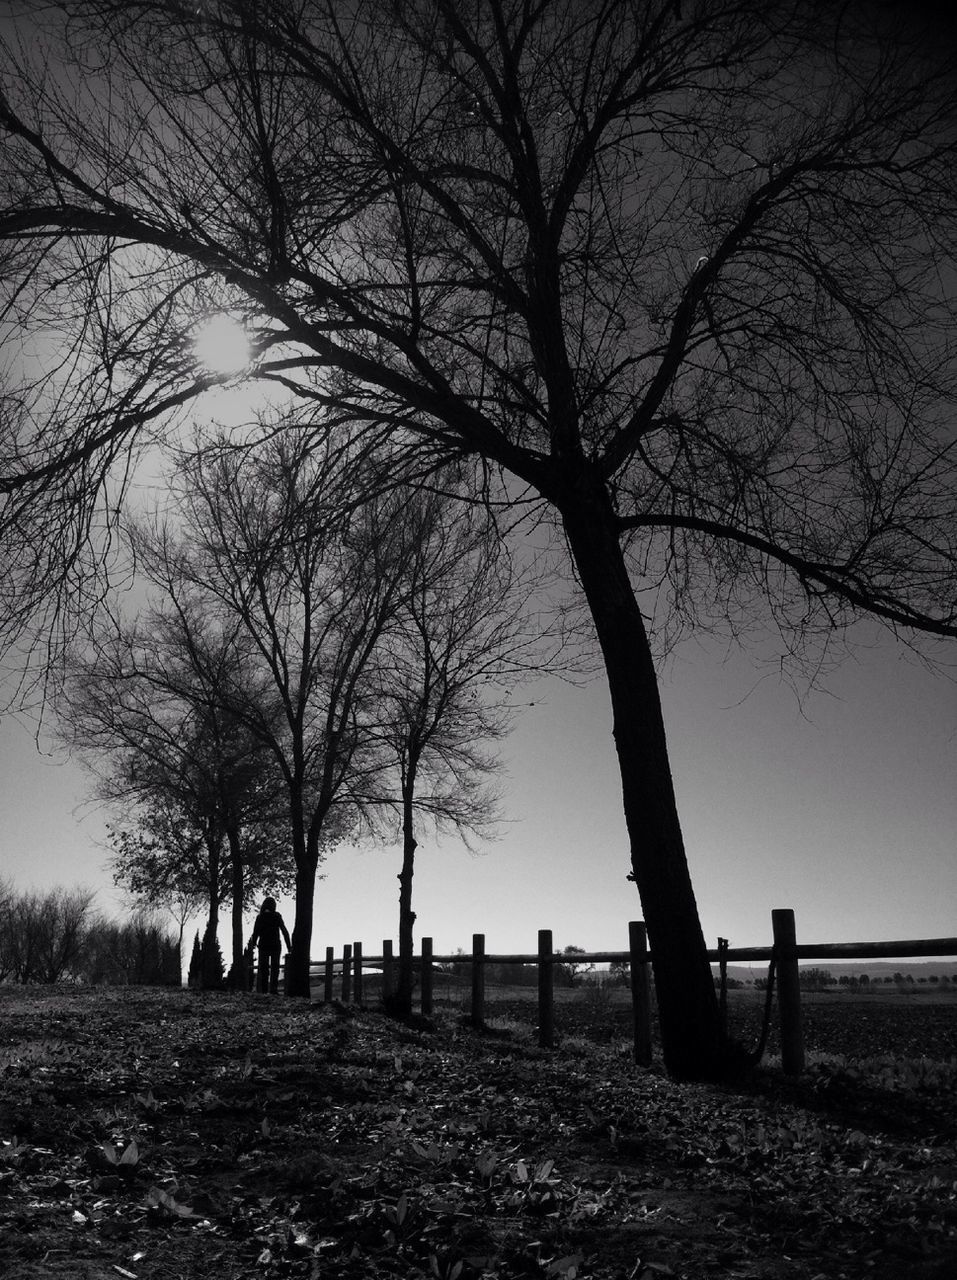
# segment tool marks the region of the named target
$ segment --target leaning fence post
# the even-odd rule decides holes
[[[384,939],[382,944],[383,950],[382,979],[382,996],[383,1002],[393,994],[393,944],[391,939]]]
[[[361,1006],[363,999],[362,954],[362,943],[356,940],[353,945],[353,970],[354,974],[353,991],[353,1002]]]
[[[421,1013],[426,1016],[431,1016],[433,1009],[433,939],[429,937],[423,937],[421,943],[421,974],[420,978],[421,992]]]
[[[325,961],[324,984],[323,998],[326,1003],[330,1003],[333,999],[334,967],[334,948],[331,946],[327,946],[325,952]]]
[[[553,979],[554,975],[552,930],[547,929],[538,930],[538,990],[539,1022],[538,1043],[541,1048],[552,1048],[554,1044],[554,1022]]]
[[[342,1003],[349,1004],[351,993],[352,961],[352,948],[350,944],[344,944],[343,948],[342,969]]]
[[[783,1072],[788,1075],[799,1075],[805,1066],[798,964],[796,950],[796,933],[794,912],[790,909],[773,909],[772,914],[772,927],[776,961],[780,1039]]]
[[[485,954],[485,935],[477,932],[473,936],[472,959],[472,995],[471,1018],[472,1025],[477,1028],[482,1028],[484,1024],[485,978],[484,960]]]
[[[630,968],[634,1031],[634,1059],[637,1065],[650,1066],[652,1062],[650,979],[648,965],[647,931],[644,923],[632,921],[629,925]]]

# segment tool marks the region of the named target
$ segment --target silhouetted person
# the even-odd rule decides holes
[[[280,914],[277,912],[275,898],[266,897],[256,921],[249,947],[258,945],[258,992],[277,994],[279,976],[282,940],[284,939],[287,949],[291,947],[290,936]]]

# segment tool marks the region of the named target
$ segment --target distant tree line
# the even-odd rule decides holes
[[[139,912],[124,921],[109,920],[93,909],[94,892],[81,888],[55,888],[45,892],[17,891],[8,884],[0,882],[0,982],[23,984],[52,984],[63,981],[139,985],[180,985],[180,944],[151,916]]]
[[[629,980],[628,962],[614,963],[606,974],[598,971],[593,963],[575,958],[586,954],[583,948],[570,944],[562,949],[553,964],[553,980],[556,986],[570,988],[590,983],[599,985],[607,981],[613,985],[626,985]],[[486,983],[501,986],[538,986],[538,966],[536,962],[506,961],[487,961],[484,966]],[[437,966],[438,971],[448,973],[463,981],[471,980],[472,966],[471,961],[460,948],[461,957]]]
[[[889,985],[908,987],[916,985],[957,983],[957,975],[921,975],[916,978],[913,974],[896,971],[892,974],[874,975],[863,973],[857,975],[844,973],[836,977],[828,970],[815,967],[799,970],[799,985],[803,990],[821,991],[833,988],[867,990]],[[754,979],[754,987],[760,990],[766,989],[767,978]]]

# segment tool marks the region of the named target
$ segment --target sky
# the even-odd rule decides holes
[[[799,942],[831,942],[957,936],[957,682],[924,669],[888,636],[847,660],[820,691],[803,699],[736,650],[728,658],[718,643],[686,642],[661,671],[662,694],[681,819],[704,932],[711,947],[719,935],[742,947],[769,945],[771,909],[794,908]],[[421,839],[416,880],[417,936],[431,935],[438,954],[470,948],[472,932],[485,932],[488,953],[534,952],[538,928],[552,928],[556,944],[603,951],[627,947],[628,921],[642,917],[635,886],[626,880],[629,864],[607,694],[601,679],[577,688],[551,678],[526,691],[530,705],[503,746],[503,821],[499,837],[473,856],[453,839]],[[96,890],[99,908],[112,916],[129,907],[109,876],[103,812],[89,800],[90,781],[79,767],[49,745],[38,752],[32,726],[6,714],[0,717],[0,874],[21,889],[83,884]],[[317,891],[313,954],[360,939],[369,954],[397,932],[398,850],[344,848],[330,855]],[[293,906],[280,903],[290,924]]]
[[[821,690],[801,697],[742,653],[691,640],[661,668],[662,694],[681,819],[707,945],[721,936],[740,947],[769,945],[771,909],[794,908],[799,943],[847,942],[957,936],[957,683],[922,666],[890,638],[847,659]],[[471,948],[472,933],[483,932],[488,954],[534,953],[539,928],[551,928],[558,948],[571,944],[590,950],[626,950],[629,920],[642,918],[636,888],[625,878],[630,870],[607,694],[600,678],[580,688],[549,677],[526,691],[529,703],[503,747],[503,821],[498,837],[472,855],[453,839],[422,838],[416,873],[417,938],[431,935],[437,955]],[[103,811],[90,802],[88,776],[56,750],[38,753],[31,728],[6,715],[0,721],[0,873],[22,889],[81,884],[98,890],[97,905],[108,915],[122,914],[128,905],[107,871]],[[334,850],[317,889],[313,955],[359,940],[368,956],[379,952],[383,938],[397,938],[398,849]],[[292,903],[279,902],[291,926]]]

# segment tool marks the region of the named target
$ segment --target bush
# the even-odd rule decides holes
[[[54,983],[64,978],[83,979],[90,931],[94,921],[91,910],[94,894],[90,890],[56,888],[45,893],[16,891],[5,884],[0,892],[0,979],[21,983]]]
[[[99,924],[92,932],[90,944],[89,980],[95,983],[134,985],[181,985],[179,946],[175,939],[168,934],[149,916],[137,915],[125,924],[113,922]]]
[[[179,983],[179,955],[177,942],[152,919],[139,913],[126,923],[106,921],[92,910],[94,892],[81,888],[55,888],[44,893],[17,891],[4,882],[0,884],[0,981],[52,984],[65,980],[80,982],[113,982],[166,985]]]

